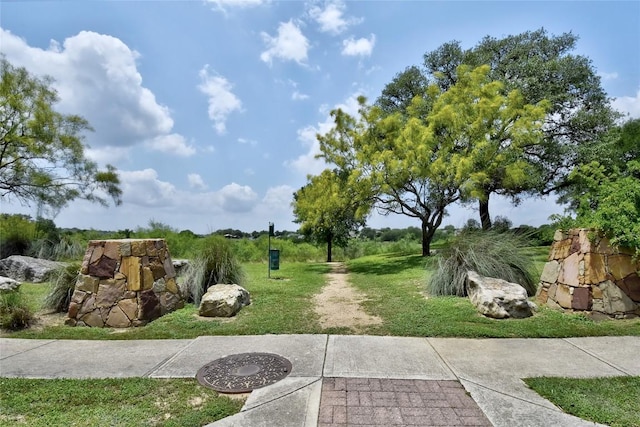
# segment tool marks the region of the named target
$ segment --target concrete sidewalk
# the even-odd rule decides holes
[[[218,358],[237,353],[260,352],[276,353],[292,361],[292,372],[288,377],[272,385],[252,392],[240,413],[212,424],[216,427],[237,426],[276,426],[287,427],[318,426],[323,383],[338,384],[342,378],[414,380],[394,383],[415,387],[419,380],[432,380],[446,387],[453,381],[459,381],[493,426],[585,426],[594,424],[566,414],[528,388],[521,378],[541,376],[560,376],[577,378],[640,375],[640,337],[608,337],[553,339],[479,339],[312,335],[265,335],[261,336],[205,336],[188,340],[106,341],[0,339],[0,377],[61,378],[151,377],[156,378],[193,377],[202,366]],[[355,417],[350,421],[325,425],[356,425]],[[345,410],[356,410],[347,406]]]

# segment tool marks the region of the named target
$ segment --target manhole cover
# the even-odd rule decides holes
[[[242,353],[221,358],[207,364],[199,369],[196,377],[200,384],[222,393],[243,393],[275,383],[288,375],[291,371],[292,366],[290,361],[278,355],[269,353]]]

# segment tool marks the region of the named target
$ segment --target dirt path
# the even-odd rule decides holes
[[[327,283],[319,294],[316,294],[313,299],[315,312],[320,316],[320,323],[323,328],[338,327],[347,327],[357,331],[366,326],[380,324],[382,323],[382,319],[376,316],[372,316],[364,312],[360,304],[366,298],[348,283],[348,276],[345,265],[341,263],[331,263],[332,271],[327,274]]]

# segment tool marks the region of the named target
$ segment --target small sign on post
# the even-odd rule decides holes
[[[269,260],[270,266],[270,270],[279,270],[279,252],[281,252],[277,249],[271,249],[270,252]]]

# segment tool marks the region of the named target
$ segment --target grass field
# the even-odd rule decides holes
[[[526,319],[490,319],[478,314],[467,298],[451,297],[430,297],[424,294],[425,285],[432,268],[424,258],[418,255],[396,254],[382,254],[359,258],[348,262],[350,282],[367,297],[363,305],[366,312],[383,318],[382,325],[371,326],[359,332],[374,335],[460,337],[559,337],[625,335],[640,335],[640,319],[594,321],[583,315],[563,313],[542,307],[534,316]],[[144,327],[121,330],[59,326],[38,327],[13,333],[4,332],[3,336],[26,338],[69,339],[131,339],[192,338],[203,335],[255,335],[264,334],[353,333],[349,328],[322,329],[312,305],[312,296],[320,291],[324,283],[324,274],[329,271],[329,266],[323,263],[283,263],[280,270],[272,272],[271,279],[267,278],[267,264],[250,263],[244,265],[248,278],[245,286],[251,294],[252,304],[244,309],[233,319],[208,319],[197,317],[197,308],[189,304],[185,308],[169,314]],[[34,309],[38,309],[48,289],[47,284],[24,284],[22,290]],[[547,248],[531,248],[540,269],[546,258]]]
[[[244,401],[221,396],[215,392],[199,385],[195,379],[156,379],[144,378],[80,380],[70,379],[18,379],[0,378],[0,426],[19,426],[40,427],[63,426],[116,426],[121,427],[156,426],[173,427],[202,426],[238,412]]]
[[[478,314],[466,297],[430,297],[424,293],[426,282],[433,270],[432,264],[419,255],[389,253],[363,257],[347,262],[350,282],[365,295],[364,310],[383,319],[382,325],[371,326],[358,332],[373,335],[459,337],[560,337],[622,335],[640,335],[640,319],[594,321],[583,315],[563,313],[542,307],[532,318],[499,320],[486,318]],[[98,380],[31,380],[2,378],[0,382],[0,425],[92,425],[201,425],[238,411],[242,403],[228,401],[204,390],[192,380],[170,380],[128,379],[102,383]],[[323,330],[313,309],[312,296],[321,290],[330,267],[323,263],[285,263],[267,279],[267,264],[251,263],[244,265],[248,279],[245,286],[251,294],[252,303],[232,319],[206,319],[198,317],[196,307],[188,304],[185,308],[169,314],[143,327],[123,330],[42,325],[18,332],[2,332],[3,337],[61,339],[133,339],[192,338],[204,335],[355,333],[347,328]],[[611,419],[620,420],[614,426],[640,426],[635,405],[639,399],[639,379],[609,379],[598,379],[596,387],[586,380],[538,379],[526,380],[530,386],[570,413],[599,422],[611,423]],[[25,283],[21,289],[33,310],[39,310],[49,285]],[[538,270],[544,264],[549,248],[531,248]],[[136,400],[140,389],[155,390]],[[604,396],[605,408],[600,407],[600,393]],[[41,402],[32,407],[27,402]],[[596,395],[587,392],[591,387]],[[100,392],[83,392],[96,389]]]

